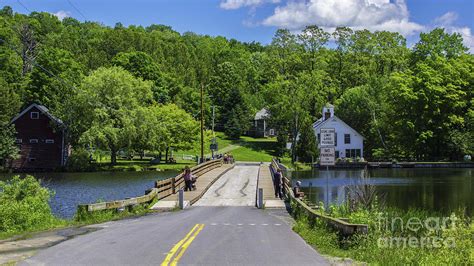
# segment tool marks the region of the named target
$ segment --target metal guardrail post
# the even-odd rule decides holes
[[[184,191],[183,189],[179,189],[178,194],[178,204],[180,209],[184,209]]]
[[[258,193],[258,207],[259,209],[263,209],[263,188],[259,188]]]

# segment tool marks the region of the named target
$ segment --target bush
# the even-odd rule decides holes
[[[93,168],[91,164],[90,163],[90,155],[87,150],[83,149],[84,148],[74,149],[71,155],[68,159],[66,167],[68,171],[87,171],[94,170],[91,168]]]
[[[14,234],[29,231],[44,230],[61,224],[61,221],[53,216],[48,201],[53,193],[46,188],[43,188],[37,180],[32,176],[27,176],[22,179],[18,176],[14,176],[12,179],[6,182],[0,182],[0,232],[8,234]]]

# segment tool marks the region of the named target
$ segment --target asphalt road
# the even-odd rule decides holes
[[[258,166],[237,166],[214,184],[196,205],[182,211],[160,213],[137,218],[105,223],[96,226],[99,230],[78,236],[41,251],[20,264],[24,265],[175,265],[323,265],[329,263],[290,229],[292,220],[285,210],[260,210],[253,207],[255,196],[255,185]]]

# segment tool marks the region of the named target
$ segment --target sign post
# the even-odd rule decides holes
[[[321,141],[320,142],[320,166],[326,166],[326,191],[325,208],[326,212],[328,211],[329,201],[329,166],[335,166],[335,128],[322,128],[320,132]]]
[[[218,145],[216,139],[217,138],[213,138],[210,145],[210,149],[212,153],[212,159],[214,159],[214,152],[218,150]]]

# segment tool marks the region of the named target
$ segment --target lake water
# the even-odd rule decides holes
[[[367,181],[374,185],[381,195],[386,206],[392,206],[407,209],[413,207],[449,214],[450,212],[459,208],[465,208],[468,214],[472,215],[474,210],[474,169],[426,169],[413,168],[409,169],[375,169],[369,170],[370,177]],[[299,180],[302,182],[303,190],[313,202],[329,202],[333,204],[339,204],[343,203],[346,197],[346,187],[360,183],[362,170],[330,170],[328,171],[315,169],[311,171],[296,171],[291,173],[293,183]]]
[[[42,180],[42,185],[54,191],[55,195],[50,199],[50,205],[54,214],[59,217],[69,219],[73,217],[79,204],[95,203],[99,200],[108,201],[124,199],[127,197],[134,197],[143,195],[147,189],[154,188],[154,181],[176,176],[178,172],[174,171],[166,171],[162,172],[152,171],[145,171],[143,172],[104,172],[82,173],[40,173],[31,175]],[[0,180],[5,180],[11,177],[13,174],[0,174]]]

